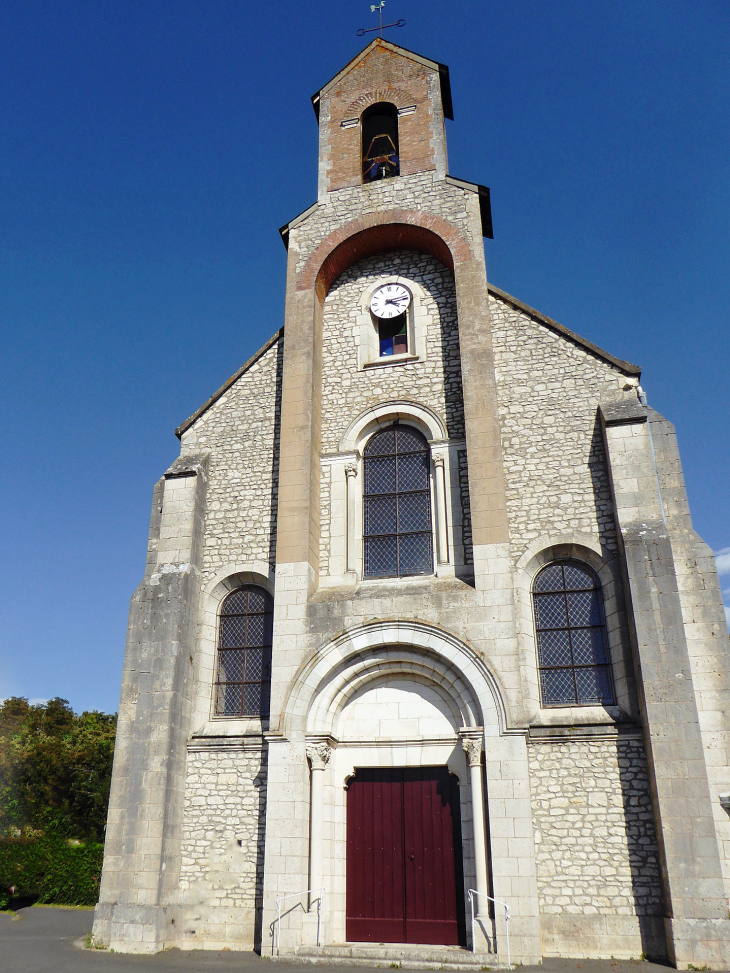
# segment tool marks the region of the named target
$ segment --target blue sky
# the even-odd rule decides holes
[[[283,323],[285,254],[277,229],[316,199],[317,128],[309,97],[365,45],[354,32],[377,21],[361,0],[226,2],[222,0],[129,0],[48,2],[5,0],[0,9],[0,328],[4,455],[0,603],[0,696],[67,697],[75,708],[117,709],[128,600],[142,576],[152,485],[178,452],[173,430]],[[725,0],[638,0],[611,4],[569,0],[387,0],[386,19],[406,18],[406,28],[389,32],[392,40],[450,66],[456,120],[447,124],[451,173],[492,187],[495,240],[485,242],[489,280],[615,354],[641,365],[649,403],[676,423],[696,528],[717,552],[730,606],[730,520],[728,505],[730,166],[730,7]]]

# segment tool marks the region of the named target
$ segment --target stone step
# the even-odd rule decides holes
[[[483,970],[507,969],[506,963],[496,953],[473,953],[469,950],[459,947],[403,944],[335,944],[321,947],[313,946],[299,946],[294,954],[282,955],[281,960],[299,959],[317,964],[357,967],[405,969],[433,969],[476,972]]]

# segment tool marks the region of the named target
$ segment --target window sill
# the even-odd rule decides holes
[[[614,704],[607,706],[588,704],[561,706],[542,707],[533,720],[531,726],[554,726],[611,725],[625,722],[628,718],[621,708]]]
[[[255,717],[234,717],[214,716],[190,736],[192,740],[204,738],[222,738],[246,736],[260,736],[269,729],[269,718],[263,719]]]
[[[389,356],[383,359],[378,359],[374,361],[363,364],[363,370],[368,370],[381,367],[390,367],[398,365],[402,365],[420,361],[420,356],[414,355],[401,355],[397,356]]]

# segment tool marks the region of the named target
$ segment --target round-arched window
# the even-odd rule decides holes
[[[430,574],[433,570],[430,481],[429,469],[430,449],[424,436],[414,428],[396,423],[371,437],[364,450],[364,577],[375,578]]]
[[[216,716],[268,718],[269,714],[273,609],[273,600],[266,590],[255,585],[246,585],[230,593],[222,604],[219,623],[218,654],[215,711]]]
[[[602,591],[597,575],[586,565],[574,560],[551,563],[539,572],[533,584],[533,596],[542,702],[544,706],[587,705],[610,705],[615,701],[607,640]]]

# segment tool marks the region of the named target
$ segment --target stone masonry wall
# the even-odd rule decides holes
[[[537,879],[541,913],[549,915],[662,916],[662,899],[658,853],[643,741],[627,738],[614,740],[541,742],[528,747],[536,847]]]
[[[613,554],[618,550],[607,466],[597,415],[598,403],[622,399],[636,392],[621,390],[626,377],[616,368],[492,294],[490,302],[510,529],[517,558],[528,541],[549,533],[583,531],[600,537],[602,545]]]
[[[189,751],[182,844],[181,892],[207,906],[255,908],[262,896],[266,790],[266,755],[263,751],[234,749],[225,751]]]
[[[253,560],[274,563],[278,488],[279,420],[281,393],[281,360],[284,342],[280,340],[249,368],[195,424],[196,449],[210,450],[210,461],[203,561],[203,584],[207,582],[221,566],[234,562]]]
[[[445,420],[450,438],[462,438],[464,434],[463,400],[461,394],[461,372],[453,274],[433,257],[412,251],[404,250],[376,255],[358,262],[345,271],[332,286],[325,301],[323,320],[322,445],[324,453],[337,451],[340,438],[351,421],[370,406],[393,399],[407,399],[428,406]],[[427,295],[421,306],[431,319],[427,335],[427,359],[396,366],[388,365],[358,371],[356,337],[358,333],[357,316],[362,314],[360,300],[363,290],[379,278],[396,273],[421,285]]]

